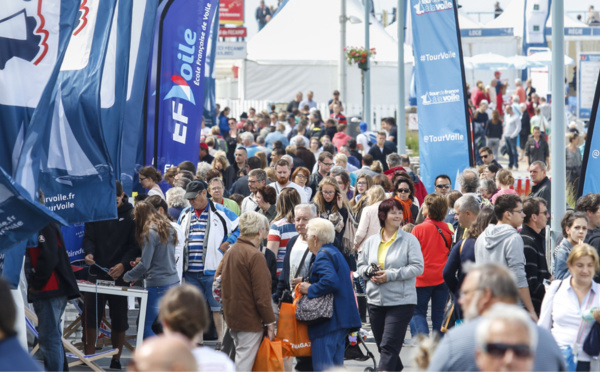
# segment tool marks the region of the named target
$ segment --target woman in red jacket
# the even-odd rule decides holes
[[[429,300],[432,304],[432,327],[434,331],[440,332],[444,314],[444,308],[449,295],[448,288],[443,279],[443,270],[447,260],[451,245],[453,232],[451,232],[447,224],[443,222],[447,214],[448,204],[446,197],[436,194],[430,194],[425,199],[424,204],[427,211],[427,217],[423,223],[418,225],[413,229],[412,233],[420,242],[425,265],[424,273],[416,278],[417,302],[414,315],[410,323],[411,335],[422,334],[429,335],[429,329],[426,318]]]

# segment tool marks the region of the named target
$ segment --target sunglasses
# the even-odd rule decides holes
[[[517,344],[515,345],[499,343],[488,343],[484,346],[484,350],[489,354],[496,357],[503,357],[508,350],[512,350],[515,356],[521,358],[527,358],[532,356],[531,350],[529,346],[524,344]]]
[[[480,155],[482,159],[487,159],[489,155]]]
[[[410,189],[408,188],[398,188],[397,191],[399,193],[410,193]]]
[[[434,186],[437,188],[443,189],[446,188],[444,189],[448,189],[452,186],[448,184],[439,184]]]

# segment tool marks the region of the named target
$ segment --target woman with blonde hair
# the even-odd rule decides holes
[[[380,161],[376,160],[375,160],[370,167],[371,170],[375,172],[383,174],[383,167]]]
[[[283,268],[283,263],[286,253],[286,247],[290,239],[299,234],[294,226],[295,214],[294,209],[296,205],[301,204],[301,197],[297,190],[292,188],[286,188],[282,190],[277,198],[277,204],[276,206],[277,214],[273,220],[267,239],[267,248],[273,251],[277,258],[277,276],[279,276]]]
[[[511,194],[518,195],[518,194],[515,190],[510,188],[514,184],[515,180],[513,176],[511,171],[506,169],[500,169],[496,175],[496,186],[498,187],[498,191],[494,194],[490,200],[493,205],[499,196],[507,194]]]
[[[365,207],[372,204],[368,204],[367,191],[371,189],[373,185],[373,180],[371,176],[366,174],[361,174],[357,179],[356,186],[354,190],[354,194],[349,204],[352,208],[352,211],[356,217],[356,221],[360,223],[362,212]]]
[[[363,215],[360,220],[356,233],[354,241],[355,251],[360,252],[363,244],[368,238],[378,233],[381,228],[378,213],[378,208],[382,201],[386,200],[386,195],[382,186],[376,185],[368,190],[365,196],[360,200],[366,199],[368,206],[365,206],[362,213]]]
[[[329,176],[323,178],[319,184],[319,187],[316,191],[313,203],[316,207],[317,211],[317,217],[323,218],[329,220],[334,225],[336,233],[336,238],[339,244],[343,246],[344,240],[344,233],[348,219],[349,207],[345,206],[343,193],[340,188],[335,178]],[[340,249],[346,258],[352,271],[356,271],[356,263],[352,253],[347,250],[352,249],[347,246],[345,248],[340,246]]]
[[[148,294],[148,298],[144,328],[144,339],[155,335],[152,325],[159,313],[159,301],[169,288],[179,284],[179,279],[176,268],[175,255],[175,247],[178,243],[177,232],[166,217],[161,215],[152,204],[145,201],[136,202],[134,213],[134,218],[136,225],[136,239],[141,249],[141,260],[130,271],[126,272],[123,278],[126,283],[138,280],[143,277]]]
[[[554,280],[544,296],[538,325],[551,331],[554,338],[567,360],[567,370],[590,371],[592,357],[585,352],[582,346],[595,321],[600,323],[600,305],[599,284],[594,282],[594,275],[600,270],[599,258],[596,249],[588,244],[583,243],[574,246],[567,259],[567,267],[571,275],[562,280]]]

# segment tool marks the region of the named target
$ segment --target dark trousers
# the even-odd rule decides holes
[[[377,306],[369,304],[368,307],[371,324],[371,328],[380,354],[379,370],[388,371],[403,371],[403,365],[400,358],[400,353],[403,343],[408,325],[413,315],[415,309],[415,305],[382,306]]]

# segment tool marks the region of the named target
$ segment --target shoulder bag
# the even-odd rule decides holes
[[[303,295],[298,301],[295,315],[297,320],[304,322],[310,325],[318,324],[331,319],[333,316],[333,308],[334,294],[330,293],[322,296],[310,299],[307,295]],[[333,265],[333,258],[330,253],[324,249],[323,252],[327,254]],[[295,289],[298,290],[298,285]]]

